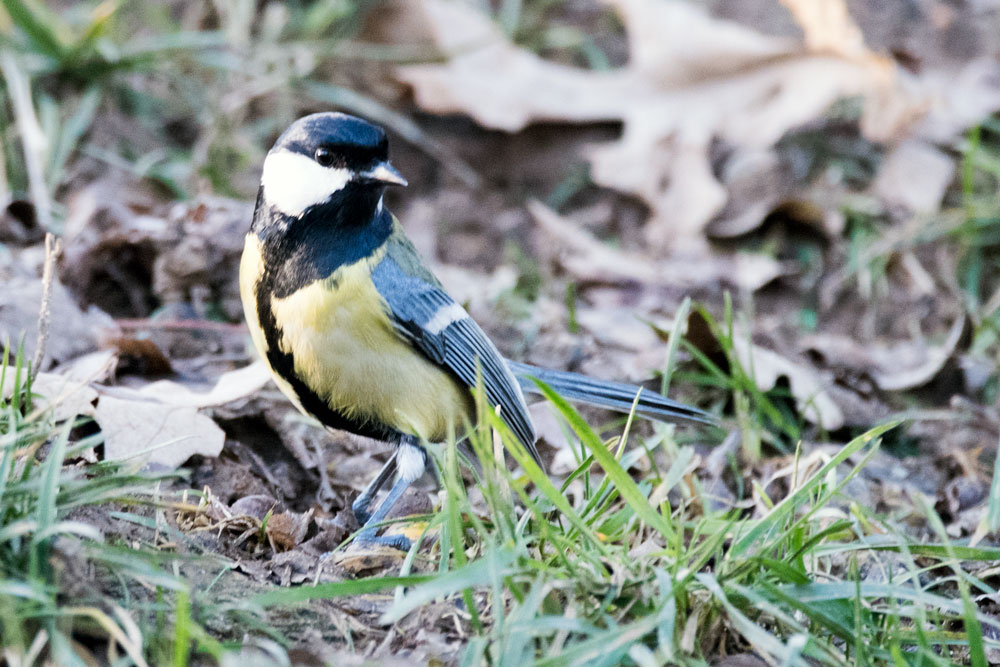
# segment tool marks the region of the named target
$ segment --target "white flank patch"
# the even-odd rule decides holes
[[[345,168],[324,167],[307,156],[285,150],[278,150],[268,154],[264,162],[261,180],[265,201],[286,215],[296,217],[302,214],[308,207],[324,203],[335,193],[343,188],[352,178],[352,172]]]
[[[398,474],[401,479],[407,480],[411,482],[421,477],[425,470],[426,462],[424,453],[417,447],[406,444],[402,444],[398,446],[396,457]]]
[[[468,317],[466,311],[458,303],[452,303],[441,307],[423,327],[426,330],[433,335],[437,335],[448,326],[453,323]]]

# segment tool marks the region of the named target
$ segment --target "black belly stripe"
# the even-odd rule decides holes
[[[318,266],[312,262],[307,262],[308,268],[288,266],[294,261],[302,262],[302,255],[291,250],[296,246],[288,242],[292,239],[287,236],[260,240],[263,270],[254,287],[254,296],[258,323],[264,334],[267,346],[266,358],[272,370],[289,384],[306,412],[328,427],[384,441],[398,442],[405,434],[387,425],[376,421],[353,418],[331,408],[328,401],[314,391],[295,373],[295,361],[292,353],[283,351],[280,344],[284,331],[276,320],[272,306],[272,298],[278,293],[288,292],[290,268],[299,289],[319,277],[308,273],[317,272],[327,275],[333,271],[329,266]],[[353,247],[355,252],[374,251],[376,246],[368,248]],[[259,198],[257,215],[261,214]],[[379,238],[378,245],[385,240]]]
[[[380,440],[393,442],[398,441],[402,434],[391,427],[373,421],[355,419],[331,408],[328,402],[309,387],[295,372],[295,363],[293,354],[281,350],[280,343],[284,331],[278,325],[274,316],[265,280],[266,273],[256,284],[256,305],[259,324],[264,333],[267,346],[267,360],[272,370],[289,384],[306,412],[328,427],[351,432],[360,435]]]

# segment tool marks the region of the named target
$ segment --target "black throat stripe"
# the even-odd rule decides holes
[[[327,400],[319,395],[296,374],[294,354],[281,350],[281,342],[284,331],[281,324],[276,320],[272,306],[272,299],[287,296],[317,280],[326,278],[341,266],[353,263],[368,256],[384,243],[392,228],[391,215],[384,211],[369,223],[362,226],[339,225],[313,208],[299,219],[277,219],[281,214],[265,206],[259,196],[254,224],[261,246],[263,270],[255,285],[256,313],[267,344],[267,360],[275,373],[289,383],[305,411],[329,427],[384,441],[397,442],[404,434],[386,425],[368,420],[351,418],[331,408]],[[259,216],[270,216],[269,224],[258,226]]]

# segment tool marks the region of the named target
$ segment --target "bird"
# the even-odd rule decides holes
[[[711,414],[636,386],[507,360],[461,305],[453,299],[421,259],[397,218],[384,206],[386,188],[407,185],[407,180],[389,161],[387,132],[362,118],[338,112],[320,112],[295,120],[278,138],[265,157],[252,222],[246,235],[239,271],[240,293],[252,341],[280,389],[299,410],[330,429],[346,431],[391,444],[392,452],[381,470],[351,505],[360,528],[354,541],[408,550],[411,541],[403,535],[377,535],[379,526],[411,483],[423,475],[428,458],[424,443],[443,442],[475,421],[474,389],[480,381],[486,397],[519,441],[539,462],[535,430],[524,395],[539,392],[538,379],[567,399],[626,413],[632,410],[650,419],[716,423]],[[372,511],[378,492],[395,474],[395,480],[383,501]]]

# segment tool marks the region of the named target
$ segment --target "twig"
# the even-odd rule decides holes
[[[223,322],[204,320],[158,320],[143,318],[123,318],[115,320],[115,324],[122,329],[145,329],[191,331],[216,331],[226,333],[236,333],[245,330],[245,325]]]
[[[46,233],[45,244],[45,259],[42,278],[42,293],[38,323],[38,334],[34,358],[31,370],[32,379],[38,374],[45,357],[47,342],[49,335],[51,316],[51,297],[54,278],[55,263],[62,249],[62,241],[50,233]]]

